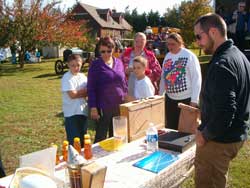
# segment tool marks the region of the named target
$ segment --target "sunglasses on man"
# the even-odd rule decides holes
[[[202,38],[203,37],[201,35],[206,32],[200,32],[200,33],[195,35],[195,39],[197,40],[201,40]]]
[[[103,54],[106,53],[111,53],[113,51],[111,50],[102,50],[99,52]]]

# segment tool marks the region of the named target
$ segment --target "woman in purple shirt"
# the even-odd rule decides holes
[[[124,100],[124,98],[127,94],[127,88],[125,76],[122,61],[112,56],[114,49],[115,45],[113,40],[109,37],[106,37],[99,40],[99,51],[101,56],[96,60],[92,62],[88,74],[88,81],[87,85],[88,97],[88,104],[90,109],[90,113],[91,119],[96,120],[96,134],[94,142],[98,142],[107,138],[107,132],[109,132],[109,137],[113,137],[113,131],[112,118],[119,115],[119,106]]]

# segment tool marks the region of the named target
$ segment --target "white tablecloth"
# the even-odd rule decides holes
[[[146,152],[146,145],[143,139],[139,139],[130,143],[125,146],[120,150],[115,152],[108,152],[101,149],[98,144],[94,144],[93,150],[94,160],[100,164],[104,165],[108,167],[104,184],[104,188],[156,188],[175,187],[180,181],[186,177],[193,165],[195,154],[195,145],[183,153],[175,153],[170,151],[166,151],[171,153],[178,154],[179,159],[158,173],[158,174],[147,171],[133,166],[133,164],[148,155]],[[55,176],[65,181],[65,163],[62,163],[56,167]],[[9,183],[11,179],[11,176],[0,179],[0,185],[8,187]]]

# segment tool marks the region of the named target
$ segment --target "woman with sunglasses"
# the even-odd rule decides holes
[[[162,74],[160,84],[160,94],[165,93],[165,116],[166,122],[165,127],[173,129],[178,130],[178,126],[180,110],[178,107],[178,103],[188,104],[192,106],[197,107],[201,88],[201,72],[199,62],[197,56],[189,50],[184,47],[184,43],[182,38],[178,33],[173,33],[168,36],[167,41],[167,46],[169,51],[166,55],[163,62],[162,70]]]
[[[106,139],[108,131],[109,133],[109,137],[113,137],[113,131],[112,118],[119,115],[119,106],[124,100],[124,98],[127,93],[127,88],[125,75],[123,66],[122,61],[112,56],[115,46],[114,41],[110,37],[100,38],[99,45],[100,58],[92,62],[88,74],[88,81],[87,85],[88,97],[88,103],[90,110],[90,115],[91,119],[96,120],[96,134],[94,142],[98,142],[102,140]]]
[[[134,97],[134,90],[135,82],[136,78],[134,73],[133,72],[133,63],[134,57],[138,56],[142,56],[147,59],[148,63],[148,65],[146,74],[150,79],[155,88],[155,94],[158,94],[159,88],[159,82],[161,73],[161,69],[160,65],[153,52],[146,49],[146,35],[143,33],[139,32],[135,34],[134,41],[134,47],[132,48],[127,48],[122,55],[121,58],[124,65],[124,69],[128,80],[128,93],[129,95]]]

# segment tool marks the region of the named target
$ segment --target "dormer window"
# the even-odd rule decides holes
[[[110,22],[111,20],[111,12],[109,10],[107,13],[107,22]]]

